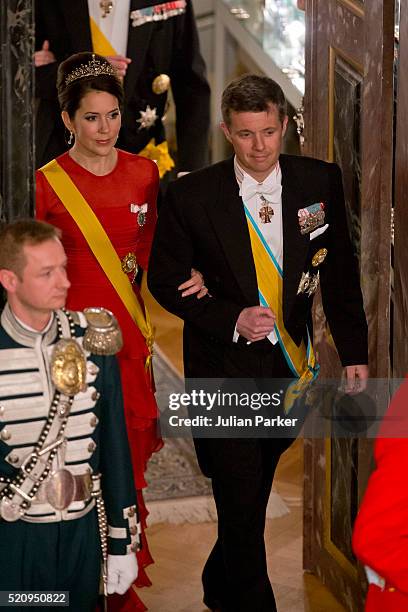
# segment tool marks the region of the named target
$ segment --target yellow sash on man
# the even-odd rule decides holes
[[[92,45],[93,51],[98,54],[104,56],[114,56],[118,54],[116,50],[105,35],[100,29],[94,19],[90,16],[90,25]]]
[[[166,140],[156,145],[154,137],[149,142],[138,154],[138,155],[155,161],[158,167],[160,179],[170,170],[176,166],[170,154],[168,148],[168,144]],[[103,56],[113,56],[117,55],[117,52],[105,35],[100,29],[94,19],[90,16],[90,26],[93,52]]]
[[[146,369],[150,368],[154,338],[153,331],[147,309],[143,309],[136,296],[129,278],[122,270],[121,261],[102,225],[83,196],[69,176],[56,160],[53,160],[41,168],[48,182],[66,209],[75,221],[104,272],[118,294],[130,315],[139,328],[145,339],[149,352],[146,362]]]
[[[283,309],[283,277],[280,267],[246,206],[245,211],[247,220],[256,272],[261,306],[270,307],[276,316],[275,329],[280,345],[289,367],[295,376],[299,379],[295,384],[290,386],[285,398],[285,411],[289,411],[295,399],[308,383],[312,381],[317,375],[319,367],[316,361],[311,341],[308,336],[308,346],[306,347],[304,341],[298,347],[284,326]]]

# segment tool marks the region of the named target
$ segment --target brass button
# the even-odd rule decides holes
[[[136,508],[132,507],[128,510],[128,517],[131,518],[134,516],[135,516],[135,509]]]
[[[388,590],[390,592],[395,592],[396,590],[396,588],[394,587],[389,587]]]
[[[96,390],[92,393],[91,398],[93,401],[97,401],[99,399],[100,395],[100,393]]]
[[[3,428],[1,432],[0,436],[3,441],[5,441],[9,440],[12,436],[11,432],[6,428]]]
[[[131,551],[133,552],[137,552],[138,548],[138,544],[136,543],[135,543],[131,545]]]
[[[131,528],[130,526],[130,534],[133,536],[137,535],[138,531],[137,532],[137,528],[136,526],[132,526]]]
[[[13,453],[9,455],[7,459],[9,463],[13,464],[17,464],[19,461],[19,457],[17,454]]]
[[[96,426],[98,423],[98,417],[97,419],[96,415],[93,415],[90,420],[90,423],[91,427],[96,427]]]
[[[5,411],[5,407],[2,405],[0,405],[0,416],[3,416]]]
[[[93,452],[96,448],[96,444],[93,440],[92,442],[90,442],[88,446],[88,450],[89,452]]]

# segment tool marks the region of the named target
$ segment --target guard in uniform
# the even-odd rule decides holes
[[[56,89],[56,77],[59,63],[71,55],[81,51],[93,51],[110,59],[124,79],[125,101],[118,147],[130,152],[140,154],[157,161],[161,177],[175,165],[169,154],[163,122],[168,110],[168,94],[171,87],[176,113],[177,157],[176,164],[178,172],[192,171],[208,164],[208,141],[210,117],[210,92],[203,59],[200,53],[198,35],[191,0],[108,0],[52,0],[35,0],[36,52],[34,56],[36,68],[36,95],[39,101],[37,116],[36,166],[40,167],[68,149],[60,114]]]
[[[140,533],[129,450],[124,419],[119,372],[114,354],[121,347],[121,332],[111,312],[98,308],[90,308],[83,312],[67,312],[63,307],[69,283],[65,273],[66,257],[56,229],[44,223],[30,220],[16,222],[0,230],[0,282],[6,290],[8,299],[1,316],[0,343],[0,591],[51,591],[56,603],[63,601],[61,592],[68,590],[71,610],[85,612],[94,610],[97,602],[101,573],[104,579],[105,593],[124,593],[137,576],[137,564],[134,552],[138,547]]]

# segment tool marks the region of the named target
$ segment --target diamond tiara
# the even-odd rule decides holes
[[[70,73],[68,75],[65,80],[65,84],[66,86],[78,79],[91,76],[108,75],[117,77],[117,73],[114,67],[110,64],[99,60],[95,58],[95,54],[92,54],[92,59],[88,63],[80,65],[76,68]]]

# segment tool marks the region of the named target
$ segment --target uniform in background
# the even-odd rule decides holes
[[[169,161],[166,155],[165,134],[162,120],[166,110],[168,92],[165,79],[160,76],[169,77],[176,108],[177,154],[177,171],[190,171],[206,165],[208,158],[209,106],[210,92],[205,73],[205,65],[200,53],[198,35],[191,0],[179,0],[169,3],[163,3],[153,0],[130,0],[127,18],[128,30],[125,54],[131,59],[124,82],[125,104],[118,147],[134,153],[144,152],[146,156],[158,161],[162,176],[168,168]],[[89,9],[87,0],[53,0],[36,0],[36,50],[41,49],[44,40],[48,40],[57,61],[36,69],[36,94],[38,101],[36,132],[36,167],[41,166],[67,150],[56,92],[56,77],[58,64],[73,53],[94,50],[100,53],[100,48],[95,49],[95,37],[91,33]],[[110,20],[120,2],[114,2],[112,9],[104,19]]]

